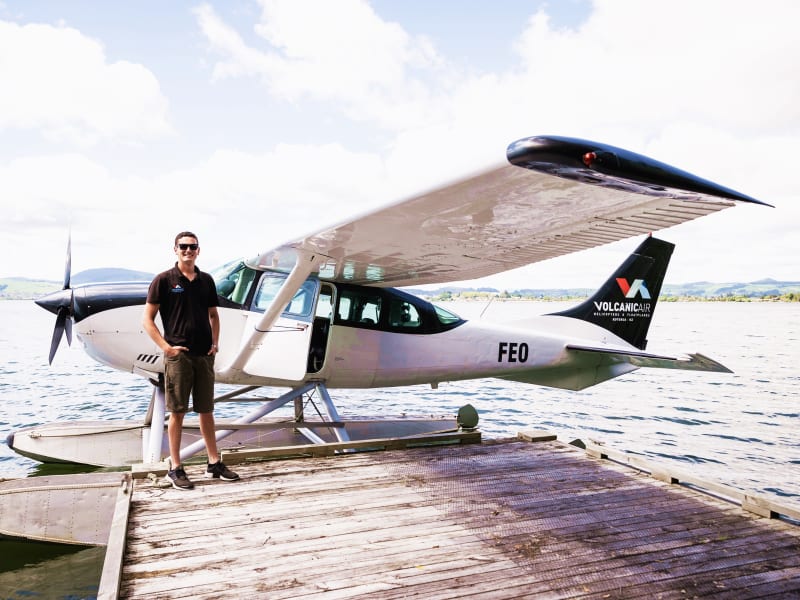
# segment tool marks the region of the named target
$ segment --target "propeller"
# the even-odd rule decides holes
[[[51,343],[49,357],[49,364],[51,364],[61,341],[65,334],[69,345],[71,345],[72,335],[73,297],[73,291],[70,286],[71,272],[71,233],[68,239],[63,289],[36,300],[36,304],[57,315]]]

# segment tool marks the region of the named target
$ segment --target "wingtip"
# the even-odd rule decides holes
[[[643,155],[617,147],[584,139],[547,135],[518,139],[507,146],[506,157],[508,162],[513,165],[538,171],[547,172],[555,176],[580,180],[593,185],[625,188],[633,192],[650,195],[672,194],[676,196],[694,195],[698,198],[708,197],[774,207],[770,204]]]

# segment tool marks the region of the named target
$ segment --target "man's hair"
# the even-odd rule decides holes
[[[183,237],[191,237],[195,239],[198,243],[199,245],[199,240],[197,236],[193,233],[189,231],[185,231],[178,233],[175,238],[175,242],[176,247],[179,239]]]

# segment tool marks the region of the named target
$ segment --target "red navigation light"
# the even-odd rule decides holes
[[[583,162],[587,167],[591,167],[593,163],[597,160],[597,156],[595,152],[586,152],[582,158]]]

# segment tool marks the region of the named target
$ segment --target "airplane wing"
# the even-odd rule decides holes
[[[540,136],[520,140],[507,147],[508,163],[430,191],[297,240],[257,257],[259,266],[292,268],[297,254],[324,256],[320,278],[381,287],[441,283],[479,278],[584,249],[669,227],[732,206],[737,202],[764,203],[652,159],[611,146],[569,138]]]

